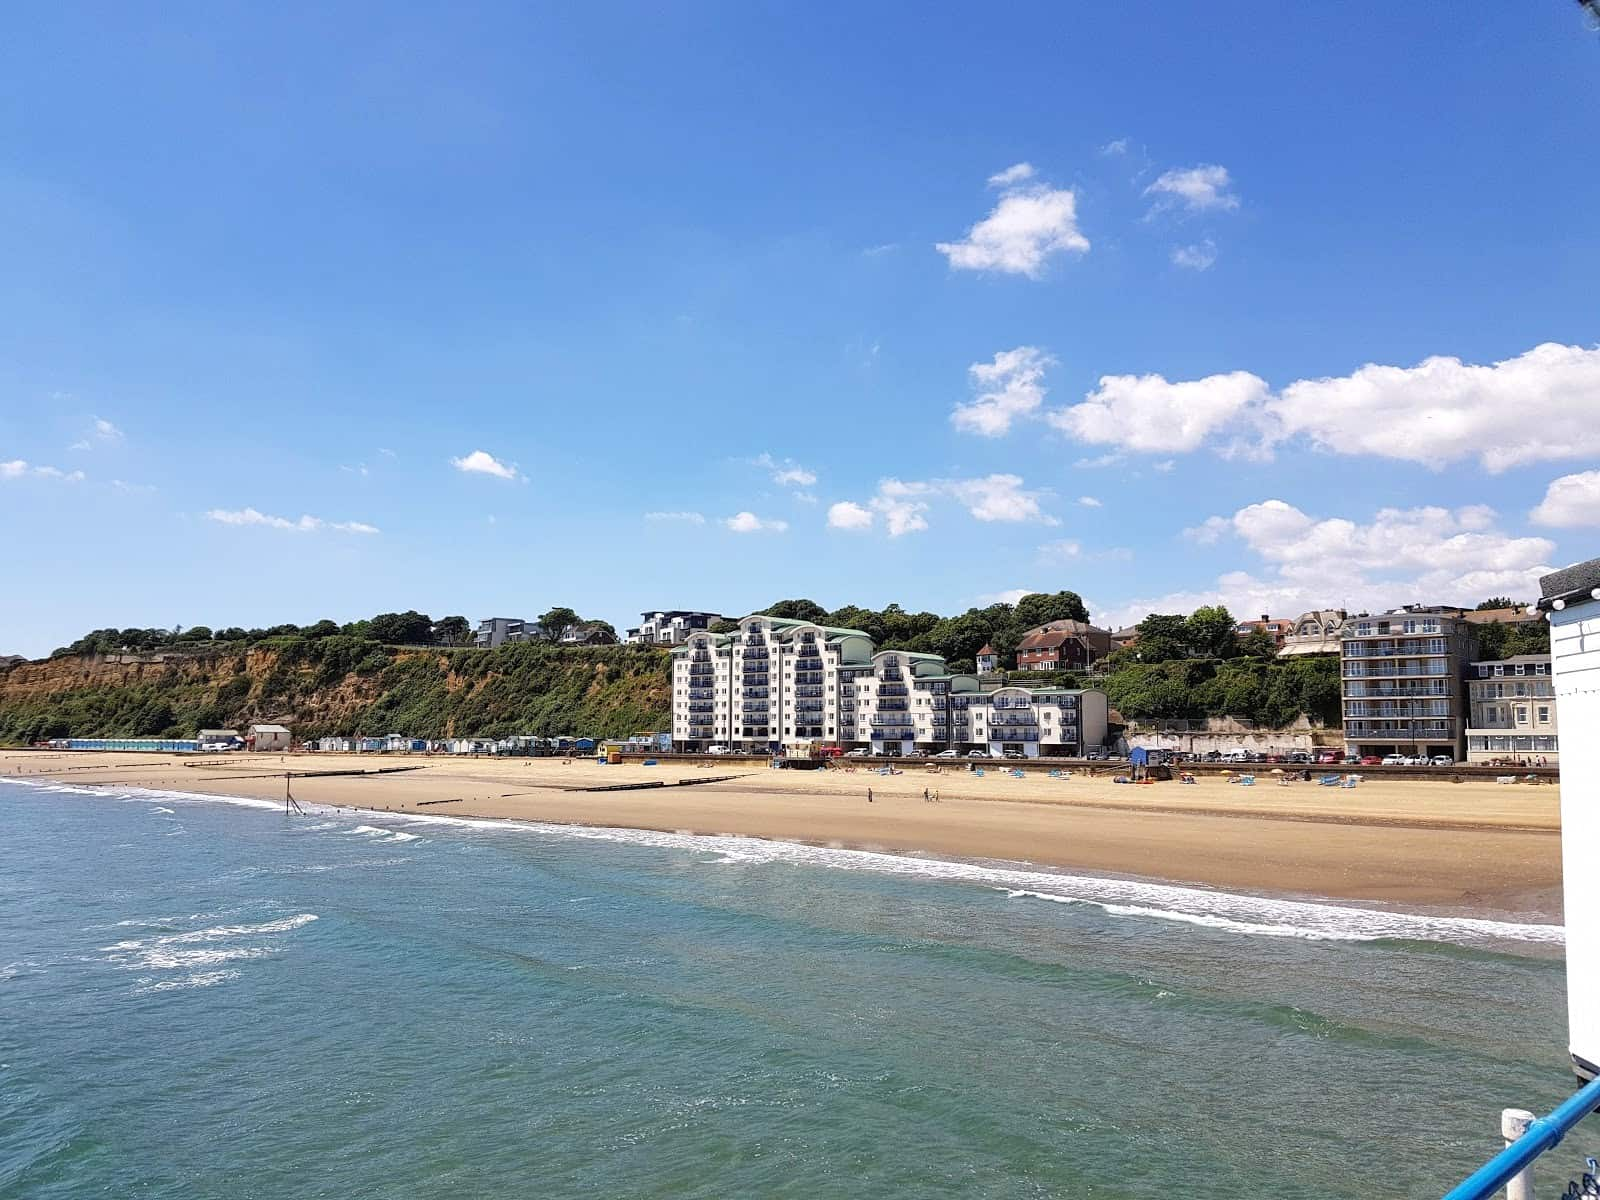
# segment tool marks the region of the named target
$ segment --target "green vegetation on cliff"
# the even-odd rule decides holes
[[[405,650],[347,634],[316,638],[293,636],[262,639],[245,651],[168,653],[158,662],[148,656],[62,657],[0,673],[0,740],[19,743],[60,736],[189,736],[202,727],[237,727],[257,721],[282,722],[301,736],[399,732],[418,737],[582,734],[607,738],[669,726],[670,669],[668,653],[649,647],[567,647],[533,643],[486,649]]]

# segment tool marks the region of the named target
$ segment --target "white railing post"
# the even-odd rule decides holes
[[[1507,1146],[1521,1138],[1535,1118],[1534,1114],[1525,1110],[1507,1108],[1501,1112],[1501,1132]],[[1508,1181],[1505,1190],[1506,1200],[1534,1200],[1534,1168],[1532,1163]]]

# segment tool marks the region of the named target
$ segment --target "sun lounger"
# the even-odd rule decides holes
[[[1337,786],[1340,782],[1341,777],[1337,774],[1326,774],[1317,779],[1320,786]]]

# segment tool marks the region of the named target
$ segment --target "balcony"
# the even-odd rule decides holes
[[[1037,727],[1038,721],[1034,716],[1004,715],[1006,716],[994,716],[990,718],[990,725],[996,727]]]
[[[755,686],[742,689],[741,694],[744,698],[751,699],[765,699],[769,698],[771,688]]]
[[[693,652],[690,656],[691,665],[696,664],[709,664],[712,657],[710,651],[701,650]]]
[[[710,703],[691,703],[688,707],[690,714],[710,714],[714,712],[714,705]]]
[[[881,700],[878,706],[880,711],[908,711],[908,701],[904,700]]]
[[[806,672],[796,672],[795,679],[796,684],[822,684],[825,680],[825,675],[822,671]]]
[[[871,720],[871,724],[875,727],[889,728],[894,727],[902,727],[908,729],[912,726],[911,718],[907,715],[886,717],[882,716],[874,716]]]
[[[909,694],[906,686],[902,684],[888,684],[879,686],[878,691],[879,696],[885,696],[904,697]]]
[[[903,682],[904,677],[901,671],[897,668],[883,670],[878,676],[881,681],[895,683]]]
[[[757,687],[767,687],[771,679],[767,673],[750,673],[743,676],[743,684],[746,688]]]
[[[769,710],[768,705],[764,702],[747,702],[742,705],[742,711],[746,713],[755,713],[766,714]]]
[[[1347,697],[1448,697],[1454,695],[1454,691],[1443,680],[1432,682],[1404,683],[1375,683],[1355,682],[1350,684],[1345,693]]]
[[[806,686],[798,686],[793,689],[794,694],[798,697],[811,698],[819,698],[824,696],[825,692],[821,686],[816,686],[808,685]]]
[[[691,686],[688,691],[688,698],[691,700],[710,700],[714,699],[714,689],[709,687],[699,687]]]

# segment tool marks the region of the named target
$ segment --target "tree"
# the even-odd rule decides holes
[[[339,625],[330,619],[322,619],[303,629],[303,636],[312,639],[320,639],[339,635],[341,631]]]
[[[1239,640],[1237,648],[1240,654],[1246,657],[1262,660],[1276,658],[1278,647],[1276,638],[1264,629],[1256,626],[1245,637]]]
[[[1138,640],[1132,651],[1134,658],[1143,663],[1162,662],[1187,657],[1190,643],[1186,619],[1182,615],[1168,614],[1150,614],[1138,624]]]
[[[209,627],[202,625],[197,625],[189,628],[183,635],[183,641],[209,641],[212,637],[212,631]]]
[[[1518,606],[1510,597],[1492,597],[1476,605],[1476,611],[1482,611],[1512,608]]]
[[[600,620],[590,620],[582,623],[590,644],[601,644],[616,645],[619,640],[614,627],[608,622]]]
[[[434,644],[447,645],[460,645],[466,642],[471,629],[469,622],[464,616],[456,615],[442,618],[434,624],[432,633]]]
[[[1089,615],[1083,600],[1075,591],[1062,591],[1051,594],[1028,594],[1017,600],[1014,611],[1015,620],[1024,631],[1053,621],[1070,619],[1088,623]]]
[[[814,623],[827,623],[828,611],[811,599],[793,599],[780,601],[760,611],[777,618],[804,621]]]
[[[246,631],[240,627],[228,627],[218,630],[214,635],[214,640],[221,642],[236,642],[246,640],[247,636]]]
[[[708,631],[714,634],[728,634],[737,632],[739,626],[738,621],[726,618],[714,622],[709,626]]]
[[[1219,605],[1197,607],[1184,623],[1186,639],[1190,653],[1197,656],[1222,659],[1235,656],[1239,649],[1235,622],[1228,610]]]
[[[571,608],[557,606],[539,616],[537,620],[543,631],[544,637],[551,642],[557,642],[566,631],[579,622],[578,614]]]
[[[415,610],[408,610],[403,613],[383,613],[373,617],[370,623],[370,636],[380,642],[388,644],[423,645],[431,643],[433,623],[430,617]]]

